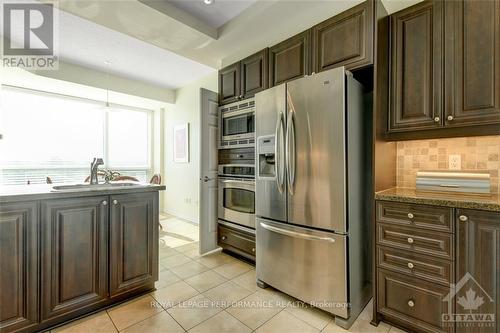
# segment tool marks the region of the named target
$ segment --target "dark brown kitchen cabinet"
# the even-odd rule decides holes
[[[442,76],[443,66],[443,1],[426,1],[419,4],[393,14],[390,19],[391,38],[391,68],[390,87],[389,132],[413,131],[415,130],[440,128],[443,123],[442,115],[443,111],[442,97],[443,93],[443,80]]]
[[[269,86],[272,87],[294,79],[302,77],[311,73],[311,31],[307,30],[280,43],[269,48]]]
[[[238,62],[228,66],[220,70],[218,74],[219,90],[219,104],[224,104],[231,103],[237,101],[240,97],[240,63]]]
[[[80,313],[106,302],[108,289],[108,197],[104,196],[47,200],[41,202],[41,292],[41,321],[59,320],[71,314]]]
[[[158,193],[141,193],[139,194],[132,194],[114,195],[110,197],[110,297],[116,297],[147,285],[153,285],[158,278],[158,221],[159,217],[158,206]]]
[[[39,256],[38,243],[39,220],[38,215],[38,202],[22,202],[18,203],[0,203],[0,332],[9,332],[25,330],[37,324],[39,315],[38,298],[38,285],[39,279],[38,260]]]
[[[347,69],[358,68],[373,63],[373,40],[374,18],[374,7],[375,1],[366,1],[317,25],[312,28],[312,51],[313,71],[318,72],[345,65]]]
[[[239,100],[253,97],[256,93],[265,89],[268,87],[268,49],[266,48],[238,62],[219,70],[219,102],[221,105],[235,102]]]
[[[445,1],[446,11],[445,19],[447,23],[446,42],[446,58],[448,62],[445,73],[445,93],[446,126],[465,126],[487,124],[495,124],[500,128],[500,1],[470,1]]]
[[[240,61],[241,85],[241,94],[242,99],[253,97],[258,92],[267,89],[268,85],[268,50],[267,48],[250,56]]]
[[[491,314],[495,316],[497,326],[500,315],[500,213],[482,211],[459,209],[456,214],[457,218],[457,270],[456,279],[458,288],[454,298],[457,303],[456,308],[457,313],[474,313]],[[474,327],[468,329],[463,327],[457,327],[457,332],[499,332],[500,327],[485,327],[480,328]],[[476,300],[481,297],[483,302],[472,308],[467,308],[467,304],[459,300]]]

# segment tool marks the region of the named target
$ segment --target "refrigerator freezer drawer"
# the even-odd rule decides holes
[[[279,290],[331,313],[344,318],[348,318],[347,299],[347,281],[346,256],[347,236],[340,235],[327,232],[315,231],[309,229],[257,218],[256,222],[257,238],[257,256],[256,261],[257,279]]]

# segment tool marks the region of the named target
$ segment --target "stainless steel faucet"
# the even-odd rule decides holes
[[[94,158],[92,162],[91,161],[90,176],[90,184],[98,184],[98,178],[97,173],[98,167],[99,165],[103,165],[104,163],[102,158]]]

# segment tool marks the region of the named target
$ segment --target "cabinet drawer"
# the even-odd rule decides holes
[[[387,247],[377,246],[378,267],[387,269],[412,276],[417,278],[421,278],[429,281],[443,284],[448,287],[453,279],[453,262],[447,260],[435,258],[412,252],[403,250],[392,249]]]
[[[432,230],[450,232],[454,231],[453,209],[444,207],[433,206],[381,201],[377,201],[376,212],[377,221],[380,222],[390,223],[424,228],[427,230]]]
[[[451,260],[453,259],[453,234],[430,232],[421,230],[411,227],[406,227],[388,224],[378,223],[377,228],[377,243],[380,245],[384,245],[409,250],[415,252],[439,257]]]
[[[436,284],[425,282],[421,280],[390,272],[383,270],[378,270],[378,295],[377,310],[382,314],[390,321],[396,322],[412,330],[420,332],[451,332],[453,329],[444,326],[442,322],[442,314],[448,313],[448,305],[443,300],[450,291],[449,287],[444,287]]]
[[[223,226],[219,224],[218,229],[218,241],[219,245],[230,250],[242,255],[253,258],[255,257],[255,236],[251,234],[247,233]]]

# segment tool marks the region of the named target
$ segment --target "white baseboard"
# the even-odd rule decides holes
[[[194,219],[191,217],[186,216],[175,211],[167,209],[165,209],[164,212],[165,213],[176,217],[187,221],[198,225],[200,223],[195,219]]]

